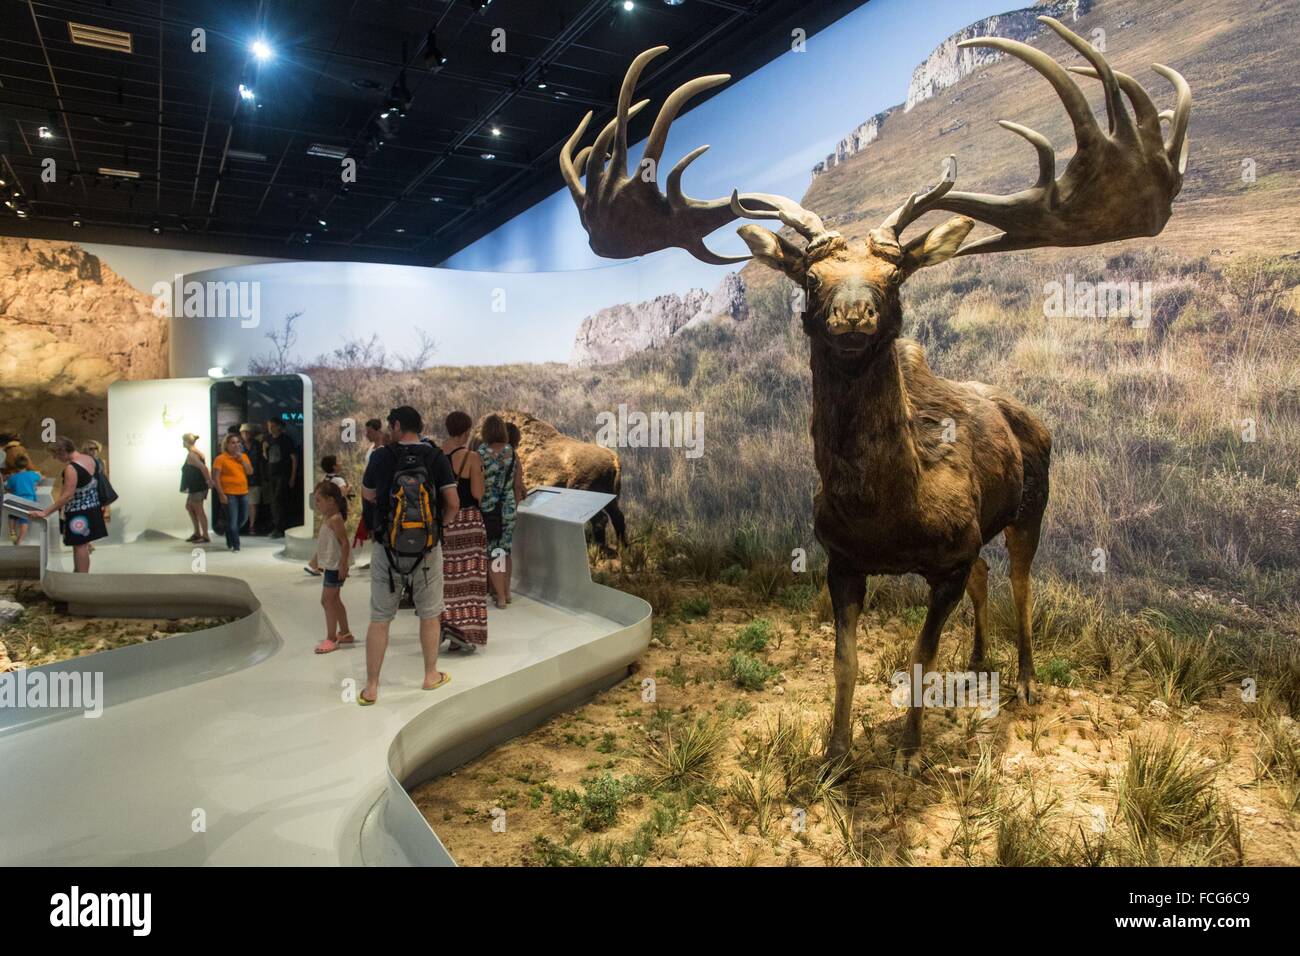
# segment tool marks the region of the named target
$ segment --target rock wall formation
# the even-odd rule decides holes
[[[742,321],[748,318],[748,306],[745,294],[745,285],[738,273],[728,273],[716,290],[693,289],[682,295],[671,293],[638,303],[610,306],[584,318],[576,335],[570,361],[573,366],[589,366],[613,363],[639,351],[661,346],[683,329],[720,318]]]

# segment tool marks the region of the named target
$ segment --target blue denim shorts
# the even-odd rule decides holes
[[[345,582],[340,579],[338,570],[325,569],[323,573],[323,582],[322,586],[328,588],[341,588]]]

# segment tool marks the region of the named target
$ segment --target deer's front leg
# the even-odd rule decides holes
[[[826,760],[834,760],[847,754],[850,750],[852,734],[852,706],[858,671],[856,642],[857,626],[865,595],[866,576],[832,557],[828,567],[828,586],[834,613],[836,636],[834,671],[836,689],[832,725],[826,753]]]

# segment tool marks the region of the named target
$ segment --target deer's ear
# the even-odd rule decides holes
[[[908,271],[939,264],[952,258],[975,224],[973,219],[963,216],[956,216],[910,241],[903,251],[902,269]]]
[[[737,232],[745,242],[756,260],[769,267],[780,271],[797,282],[802,282],[805,274],[804,256],[801,250],[792,243],[779,235],[765,228],[751,224],[740,227]]]

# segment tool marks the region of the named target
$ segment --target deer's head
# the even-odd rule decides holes
[[[733,212],[751,219],[776,218],[792,228],[807,241],[802,249],[779,234],[757,225],[745,225],[738,230],[756,260],[785,274],[804,290],[803,326],[807,335],[827,346],[842,364],[863,367],[899,334],[902,321],[899,291],[902,284],[915,270],[951,259],[975,224],[966,216],[956,216],[904,243],[901,233],[954,185],[955,158],[947,157],[943,181],[924,194],[914,194],[863,241],[852,243],[836,232],[827,230],[819,217],[783,197],[749,195],[748,207],[738,194],[732,194]]]

